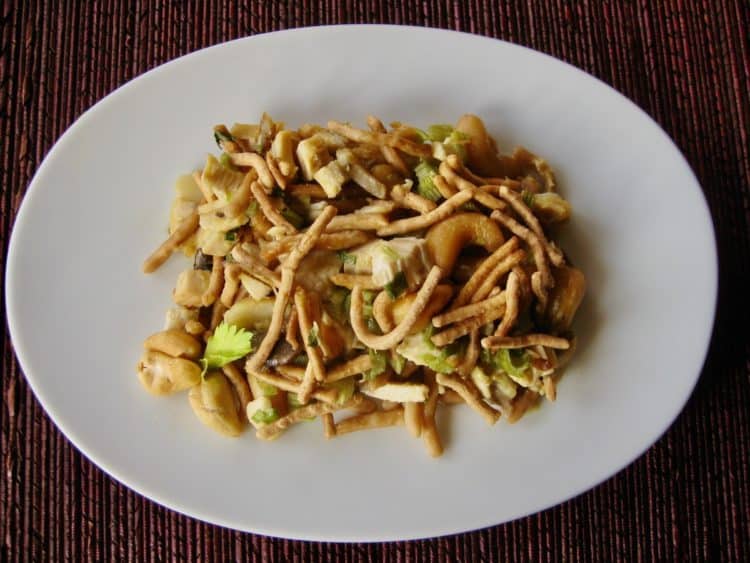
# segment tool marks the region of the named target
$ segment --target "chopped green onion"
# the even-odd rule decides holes
[[[426,160],[421,160],[419,164],[414,169],[417,180],[417,190],[420,195],[436,203],[442,196],[439,191],[434,185],[433,178],[438,173],[437,168],[432,165]]]
[[[218,130],[214,130],[214,138],[216,143],[219,148],[223,148],[221,143],[225,141],[231,142],[235,141],[234,137],[229,133],[220,129]]]
[[[408,285],[404,273],[400,271],[395,276],[390,282],[385,285],[385,290],[391,299],[396,299],[407,289]]]
[[[307,345],[310,347],[315,347],[319,346],[319,326],[316,320],[312,325],[307,338]]]
[[[255,215],[258,211],[259,207],[257,200],[252,200],[248,206],[246,213],[247,216],[251,218],[255,216]]]
[[[270,408],[257,411],[257,412],[251,417],[253,421],[259,424],[269,424],[279,419],[279,413],[272,407]]]
[[[300,229],[304,223],[304,219],[297,212],[290,208],[285,206],[281,211],[281,215],[291,224],[297,229]]]
[[[337,255],[342,264],[347,265],[345,264],[355,265],[357,261],[357,256],[353,254],[347,252],[343,250],[337,251]]]
[[[429,140],[434,141],[440,142],[444,141],[452,134],[454,130],[453,126],[446,124],[434,124],[429,126],[428,127],[426,133]]]
[[[237,171],[237,167],[233,163],[230,156],[226,153],[222,153],[219,160],[220,164],[226,168],[230,170]]]
[[[271,397],[276,396],[279,390],[275,386],[259,380],[257,380],[258,385],[262,392],[264,397]]]
[[[225,241],[230,242],[236,242],[236,241],[238,237],[237,229],[232,230],[228,231],[225,234]]]
[[[499,352],[499,362],[503,370],[511,376],[522,377],[529,367],[529,360],[527,352],[521,349],[501,349]]]
[[[368,353],[371,361],[371,368],[364,373],[365,379],[370,380],[374,379],[385,372],[387,368],[387,357],[384,352],[371,349],[368,349]]]
[[[336,402],[338,405],[342,405],[351,399],[355,391],[355,382],[354,377],[349,377],[330,383],[330,387],[336,389],[338,392]]]
[[[392,368],[397,374],[401,375],[404,369],[406,363],[406,359],[395,351],[392,351],[389,358],[389,363]]]
[[[531,208],[534,204],[534,202],[535,194],[527,190],[523,190],[522,193],[522,198],[527,207]]]

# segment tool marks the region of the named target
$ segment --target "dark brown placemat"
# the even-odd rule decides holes
[[[0,227],[4,273],[10,228],[29,180],[51,145],[83,111],[124,82],[157,65],[200,48],[238,37],[293,27],[339,23],[397,23],[449,28],[505,39],[546,52],[592,73],[628,96],[659,122],[683,151],[702,184],[716,224],[721,276],[717,323],[707,363],[692,399],[668,433],[637,462],[590,492],[543,513],[489,529],[436,540],[373,545],[316,544],[272,539],[207,525],[161,507],[125,489],[84,459],[54,427],[31,393],[19,369],[3,324],[0,508],[0,560],[194,560],[375,561],[446,560],[457,561],[593,561],[750,560],[750,354],[747,331],[750,254],[750,104],[747,93],[750,82],[750,9],[747,0],[603,0],[346,2],[254,2],[241,7],[199,2],[60,2],[38,1],[0,3]]]

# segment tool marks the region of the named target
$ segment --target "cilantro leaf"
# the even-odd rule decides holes
[[[209,369],[220,368],[229,363],[245,356],[252,351],[252,341],[253,333],[227,323],[221,323],[214,332],[208,339],[204,355],[200,362],[203,367],[203,374]]]

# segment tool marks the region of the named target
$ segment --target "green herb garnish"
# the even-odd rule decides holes
[[[210,369],[215,369],[220,368],[234,361],[244,357],[252,351],[252,343],[253,333],[246,330],[227,323],[220,323],[214,332],[208,339],[203,357],[200,362],[203,367],[203,375]]]

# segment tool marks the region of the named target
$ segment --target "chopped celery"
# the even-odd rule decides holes
[[[387,357],[384,352],[371,349],[368,349],[368,353],[371,360],[371,368],[365,372],[365,380],[371,380],[384,373],[387,368]]]
[[[512,377],[523,377],[525,372],[529,369],[530,364],[527,352],[523,350],[507,349],[502,349],[499,351],[500,359],[500,364],[505,372]]]
[[[406,359],[420,365],[428,367],[434,371],[441,373],[451,373],[455,370],[455,366],[449,361],[450,353],[447,348],[440,348],[434,345],[431,339],[432,331],[431,327],[429,327],[420,333],[407,336],[397,348],[396,351]]]
[[[432,141],[442,142],[446,140],[455,130],[452,125],[446,124],[435,124],[428,126],[426,133],[429,140]]]
[[[351,399],[355,391],[355,382],[354,377],[347,377],[347,378],[337,381],[331,383],[330,386],[338,391],[336,402],[338,405],[342,405]]]
[[[272,407],[270,408],[256,411],[252,416],[251,420],[259,424],[269,424],[279,419],[279,413]]]
[[[414,170],[417,178],[417,190],[420,195],[436,203],[442,196],[434,184],[433,178],[437,173],[437,168],[425,160],[421,160]]]
[[[391,351],[389,358],[389,363],[392,369],[399,375],[401,375],[404,369],[406,362],[405,358],[395,351]]]
[[[281,215],[291,224],[297,229],[301,229],[304,224],[304,218],[298,213],[289,207],[284,206],[281,211]]]

